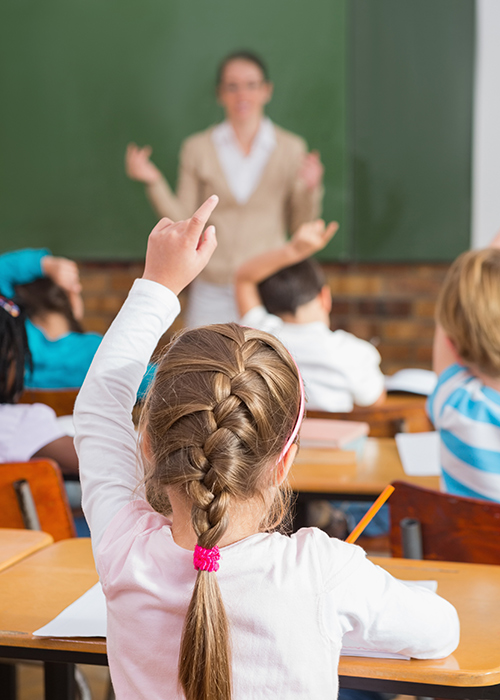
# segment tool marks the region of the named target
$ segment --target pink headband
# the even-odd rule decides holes
[[[293,357],[291,356],[297,371],[299,381],[300,395],[300,403],[298,416],[294,427],[291,434],[286,443],[278,459],[278,463],[282,460],[289,449],[294,442],[299,432],[304,415],[305,409],[305,395],[303,382],[300,371]]]

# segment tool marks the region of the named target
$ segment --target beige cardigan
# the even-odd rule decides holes
[[[240,205],[231,193],[221,167],[211,135],[213,127],[192,136],[184,142],[181,150],[177,194],[173,193],[167,182],[163,179],[147,187],[147,193],[158,214],[176,220],[188,218],[209,195],[218,194],[220,201],[210,220],[216,228],[218,247],[201,277],[206,281],[215,284],[230,284],[233,280],[234,272],[243,261],[266,250],[278,247],[285,239],[286,232],[293,232],[304,222],[319,217],[322,195],[322,188],[310,191],[296,175],[307,151],[305,142],[299,137],[275,125],[276,143],[257,188],[246,203]]]

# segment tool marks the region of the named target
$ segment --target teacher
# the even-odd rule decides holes
[[[323,167],[317,153],[308,153],[304,140],[274,124],[264,113],[265,105],[270,101],[273,90],[265,64],[257,55],[246,51],[238,51],[227,56],[220,65],[217,76],[217,97],[225,112],[225,121],[188,138],[182,145],[177,190],[175,195],[162,174],[150,159],[151,149],[130,144],[127,149],[126,168],[128,176],[145,184],[147,195],[158,215],[176,220],[186,219],[211,194],[218,194],[220,201],[210,220],[216,228],[218,246],[210,262],[197,280],[191,285],[186,324],[191,327],[206,324],[238,320],[232,283],[234,272],[243,261],[259,253],[279,246],[284,242],[287,232],[293,232],[303,223],[318,217],[321,209]]]

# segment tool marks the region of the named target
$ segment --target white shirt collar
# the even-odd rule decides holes
[[[227,147],[227,146],[237,148],[240,152],[243,158],[247,158],[251,156],[255,150],[266,149],[269,153],[273,150],[276,144],[276,137],[273,122],[267,117],[263,117],[260,124],[259,129],[254,139],[250,153],[246,156],[242,153],[233,128],[229,121],[226,120],[215,126],[212,132],[212,138],[216,146]]]
[[[259,129],[254,139],[250,153],[246,155],[242,152],[231,124],[227,120],[219,124],[212,130],[212,138],[217,154],[220,163],[230,190],[238,203],[243,204],[247,202],[259,184],[270,156],[276,145],[276,137],[273,122],[265,116],[261,121]]]

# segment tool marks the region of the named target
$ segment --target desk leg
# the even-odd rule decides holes
[[[61,663],[45,662],[45,696],[46,700],[74,700],[76,688],[75,681],[75,665],[70,663]]]
[[[0,683],[1,697],[5,700],[16,700],[17,696],[17,680],[15,663],[0,663]]]

